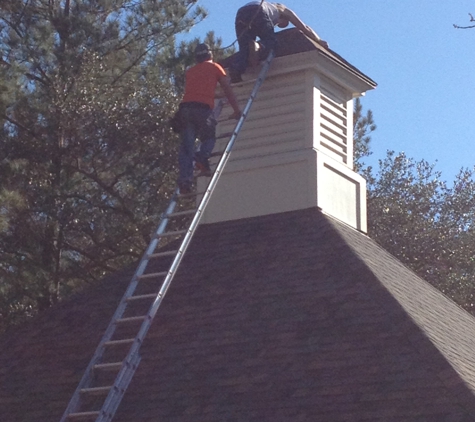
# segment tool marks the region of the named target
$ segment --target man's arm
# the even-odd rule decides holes
[[[278,5],[278,7],[280,14],[308,37],[321,45],[326,48],[329,48],[327,42],[321,39],[315,31],[310,27],[302,22],[298,16],[290,9],[282,5]]]
[[[223,76],[219,78],[219,82],[228,100],[234,111],[234,113],[228,118],[232,118],[239,119],[242,113],[238,104],[236,97],[232,88],[230,84],[229,80],[227,76]]]

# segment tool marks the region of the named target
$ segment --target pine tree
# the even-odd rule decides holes
[[[142,252],[169,191],[174,177],[177,140],[168,127],[168,119],[180,98],[168,72],[160,73],[159,65],[167,59],[175,44],[175,35],[187,30],[205,17],[205,11],[196,5],[196,0],[3,0],[0,6],[0,239],[0,321],[9,322],[47,307],[72,291],[138,258]]]
[[[370,147],[371,138],[370,134],[377,129],[373,119],[373,115],[371,110],[367,110],[366,115],[363,115],[363,110],[361,101],[358,97],[354,102],[353,121],[353,130],[354,152],[353,158],[354,170],[358,172],[362,171],[364,166],[363,158],[372,154]]]

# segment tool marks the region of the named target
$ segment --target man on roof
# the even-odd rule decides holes
[[[247,67],[250,49],[250,44],[255,41],[257,36],[260,39],[261,49],[259,53],[259,59],[265,59],[270,50],[275,49],[277,44],[274,27],[286,28],[290,22],[298,29],[308,37],[328,49],[328,44],[318,36],[314,30],[302,22],[299,18],[293,11],[282,4],[256,0],[247,3],[237,11],[235,22],[235,28],[239,46],[239,51],[233,64],[230,69],[231,82],[238,82],[242,81],[241,74],[244,73]]]

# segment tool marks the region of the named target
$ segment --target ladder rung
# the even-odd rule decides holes
[[[216,151],[218,152],[214,152],[210,154],[210,157],[213,157],[222,156],[224,152]],[[233,134],[231,133],[229,133],[229,136]]]
[[[179,196],[181,199],[195,197],[204,194],[204,192],[189,192],[191,193],[181,194]]]
[[[138,277],[139,280],[160,277],[166,276],[168,273],[167,271],[163,271],[163,272],[152,273],[144,274]]]
[[[83,412],[71,413],[66,417],[69,419],[83,419],[87,418],[96,417],[100,415],[100,411],[92,411],[88,412]]]
[[[131,322],[142,321],[146,319],[146,316],[138,316],[134,317],[130,317],[118,319],[117,318],[116,323],[127,323]]]
[[[99,370],[117,370],[121,368],[123,363],[121,362],[116,362],[112,363],[108,363],[98,364],[94,365],[94,369]]]
[[[274,56],[275,51],[271,50],[261,70],[242,114],[233,132],[223,133],[218,137],[222,138],[231,136],[225,151],[213,153],[212,157],[222,156],[209,184],[204,193],[192,193],[181,195],[177,186],[166,211],[160,218],[159,231],[164,231],[171,217],[194,215],[195,216],[186,235],[182,238],[182,243],[177,251],[163,251],[157,250],[157,253],[146,253],[145,259],[141,262],[131,281],[128,292],[134,290],[139,279],[152,279],[158,276],[165,276],[160,292],[155,295],[156,299],[147,314],[143,316],[123,317],[114,317],[111,322],[93,357],[90,365],[95,369],[111,370],[118,369],[118,378],[111,387],[77,388],[61,421],[70,420],[78,421],[87,420],[112,419],[120,403],[122,395],[129,384],[140,360],[139,348],[144,338],[147,327],[152,321],[160,304],[158,299],[163,298],[169,283],[179,262],[186,250],[199,223],[199,218],[204,211],[209,200],[208,196],[212,193],[224,168],[226,155],[230,152],[243,123],[247,117],[251,105],[269,69],[270,64]],[[81,400],[80,393],[102,394],[108,392],[108,397],[117,393],[116,397],[106,398],[100,411],[70,412],[70,408],[74,410]],[[104,351],[104,345],[116,345],[133,343],[129,353],[122,362],[114,362],[94,364],[94,362],[99,362]],[[126,339],[105,341],[119,324],[134,322],[143,323],[135,339]],[[169,270],[162,272],[143,274],[148,263],[147,258],[175,255],[175,258]],[[189,209],[185,211],[172,212],[176,205],[176,198],[191,197],[185,203],[200,202],[196,209]],[[132,301],[155,296],[152,294],[139,294],[135,296],[131,293],[127,293],[126,300]],[[90,381],[91,374],[87,370],[80,383],[81,387]],[[155,234],[148,251],[156,250],[156,245],[159,235]],[[126,304],[123,300],[116,312],[121,315]],[[191,196],[204,195],[203,199],[196,198],[192,200]],[[164,233],[163,236],[173,236],[179,233]],[[246,81],[240,85],[249,85],[252,81]],[[94,399],[95,403],[99,401],[99,397]],[[124,327],[132,329],[136,327]]]
[[[157,236],[157,238],[161,237],[165,237],[178,236],[186,233],[188,231],[186,230],[178,230],[176,231],[172,231],[163,233]]]
[[[134,339],[122,339],[120,340],[111,340],[104,343],[105,346],[113,346],[117,345],[128,344],[133,343]],[[143,318],[142,316],[141,318]],[[124,322],[126,322],[125,320]]]
[[[149,260],[150,259],[153,258],[157,258],[161,257],[170,256],[177,255],[175,254],[179,251],[177,250],[170,250],[172,251],[167,251],[163,252],[155,253],[148,255]]]
[[[98,387],[88,388],[84,388],[80,390],[82,394],[90,394],[99,395],[106,394],[110,391],[112,387],[110,386],[107,386],[103,387]]]
[[[153,293],[149,294],[147,294],[132,296],[128,298],[127,297],[127,301],[131,301],[147,299],[152,299],[157,297],[157,294]]]
[[[171,213],[166,216],[168,217],[174,217],[187,215],[194,214],[196,213],[197,209],[190,209],[192,210],[188,210]]]
[[[230,138],[229,137],[234,133],[232,132],[228,132],[224,133],[216,137],[216,139]]]
[[[211,169],[211,173],[209,174],[205,174],[201,172],[196,174],[195,177],[197,178],[202,177],[211,178],[213,174],[214,169]]]

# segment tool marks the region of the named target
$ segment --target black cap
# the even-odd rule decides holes
[[[210,54],[211,51],[209,45],[208,45],[205,43],[199,43],[195,49],[195,56],[198,58],[202,58]]]

